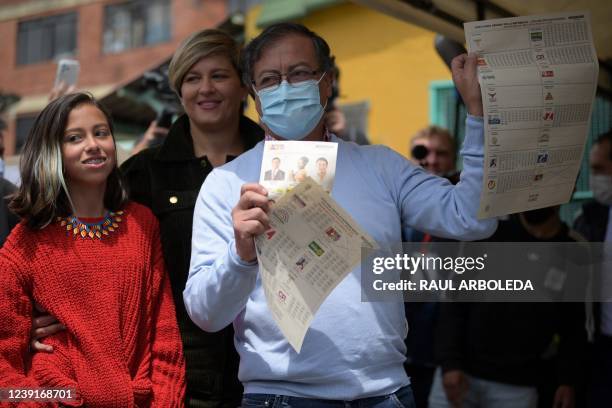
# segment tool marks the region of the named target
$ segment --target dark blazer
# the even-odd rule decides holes
[[[161,242],[173,292],[179,326],[183,341],[187,372],[187,406],[210,407],[235,407],[240,405],[242,388],[237,376],[239,358],[233,344],[233,329],[231,325],[218,333],[206,333],[194,324],[187,314],[182,297],[189,271],[193,214],[196,200],[202,184],[213,168],[206,157],[195,157],[187,116],[183,115],[172,125],[164,143],[160,146],[144,150],[124,163],[121,167],[128,189],[130,198],[152,209],[160,222]],[[240,118],[240,132],[247,150],[255,146],[263,137],[264,133],[257,124],[245,117]],[[227,157],[228,162],[235,157]]]
[[[606,206],[596,201],[589,201],[582,206],[582,214],[574,221],[574,229],[586,238],[589,242],[603,242],[605,238],[609,214],[609,206]]]
[[[585,327],[585,303],[574,302],[518,303],[441,302],[435,340],[435,355],[444,372],[455,369],[461,369],[472,375],[488,380],[517,385],[536,386],[541,382],[547,366],[543,357],[553,338],[558,335],[558,345],[555,385],[579,385],[587,337]],[[515,214],[506,221],[501,221],[495,234],[485,241],[497,242],[576,242],[582,238],[564,224],[557,235],[547,240],[541,240],[528,233]]]
[[[15,225],[19,222],[19,218],[8,209],[8,204],[10,200],[6,197],[10,194],[14,193],[17,187],[5,179],[0,177],[0,247],[1,247]]]

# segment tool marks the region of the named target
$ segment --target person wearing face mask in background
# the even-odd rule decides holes
[[[206,331],[214,332],[234,322],[235,344],[240,356],[239,377],[245,388],[241,407],[291,406],[296,407],[415,407],[409,382],[403,366],[406,349],[403,341],[407,330],[403,303],[361,302],[360,268],[355,268],[330,294],[317,313],[307,333],[300,354],[296,353],[281,333],[268,308],[259,276],[254,237],[269,229],[268,213],[270,206],[266,190],[257,183],[262,164],[263,142],[228,164],[212,171],[202,186],[195,207],[190,272],[183,296],[187,311],[194,322]],[[481,192],[483,161],[483,128],[481,95],[476,75],[476,55],[462,55],[453,60],[453,77],[468,109],[462,179],[456,186],[413,165],[402,156],[383,146],[362,146],[341,140],[326,129],[323,113],[332,92],[332,56],[325,40],[302,25],[282,22],[268,27],[246,47],[243,57],[244,82],[249,84],[268,140],[330,141],[338,144],[335,179],[331,195],[382,248],[401,242],[402,230],[411,226],[442,237],[471,240],[486,238],[496,229],[496,219],[477,220],[478,201],[473,199]],[[375,79],[383,73],[372,73]]]
[[[612,130],[600,135],[591,148],[589,159],[590,171],[590,188],[593,194],[594,200],[590,201],[583,205],[582,213],[576,220],[574,225],[576,229],[590,241],[597,242],[611,242],[612,227],[610,224],[612,217],[610,213],[612,209]]]
[[[612,261],[612,130],[599,136],[593,145],[590,154],[590,187],[593,194],[594,200],[583,205],[582,214],[576,219],[574,227],[590,241],[595,242],[604,242],[604,261],[608,266]],[[592,364],[588,392],[589,408],[609,407],[612,396],[612,353],[612,302],[595,304],[595,339],[592,349]],[[601,288],[608,288],[606,298],[610,299],[610,288],[612,284],[611,268],[604,268],[602,275]]]
[[[7,197],[16,191],[17,187],[4,178],[4,166],[5,166],[3,158],[4,148],[4,133],[6,129],[6,123],[0,118],[0,246],[1,248],[6,238],[14,226],[19,222],[19,218],[13,213],[9,209],[8,205],[10,200]]]
[[[461,407],[466,408],[572,408],[576,406],[576,390],[582,390],[583,359],[587,340],[585,308],[584,303],[555,302],[541,303],[469,303],[456,302],[440,304],[435,337],[435,356],[440,367],[436,372],[429,400],[429,408]],[[560,220],[558,206],[528,211],[510,216],[508,220],[500,221],[497,231],[487,242],[579,242],[585,239]],[[558,350],[551,356],[550,350]],[[521,267],[518,259],[516,268]]]

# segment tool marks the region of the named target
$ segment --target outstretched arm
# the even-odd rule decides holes
[[[476,56],[463,54],[455,58],[452,63],[453,79],[468,110],[464,143],[462,148],[463,164],[460,181],[455,187],[445,179],[428,174],[420,168],[416,170],[404,160],[394,160],[391,167],[396,180],[395,187],[399,199],[405,226],[411,226],[439,237],[467,240],[483,239],[491,235],[495,230],[497,223],[495,219],[478,220],[477,216],[483,181],[484,155],[484,141],[483,110],[479,84],[476,74],[477,65]]]

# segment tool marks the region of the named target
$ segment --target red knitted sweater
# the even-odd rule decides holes
[[[117,229],[101,240],[69,236],[65,228],[56,221],[41,230],[32,230],[21,223],[13,231],[0,252],[0,387],[69,387],[76,390],[78,398],[67,405],[94,407],[174,407],[183,405],[184,391],[184,365],[181,341],[176,321],[171,291],[162,256],[157,220],[147,208],[135,203],[129,203]],[[53,353],[36,353],[30,360],[28,351],[32,314],[32,300],[37,301],[68,329],[43,340],[54,347]]]

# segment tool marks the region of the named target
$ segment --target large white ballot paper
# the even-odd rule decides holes
[[[281,331],[294,349],[299,353],[303,340],[317,310],[335,287],[360,263],[362,247],[372,249],[378,247],[375,242],[331,197],[318,183],[308,177],[279,199],[273,206],[269,215],[271,228],[266,232],[255,239],[261,278],[268,307]]]
[[[468,51],[478,53],[479,74],[485,118],[485,160],[483,186],[478,217],[484,218],[561,204],[570,201],[584,151],[596,89],[599,68],[591,32],[590,14],[586,12],[575,12],[471,22],[464,25]]]

